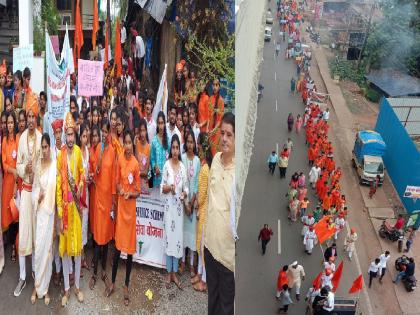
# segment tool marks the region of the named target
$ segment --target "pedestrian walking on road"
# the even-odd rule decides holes
[[[280,48],[280,43],[277,43],[276,46],[276,50],[275,48],[276,52],[276,57],[278,57],[280,50],[281,46]]]
[[[296,86],[296,82],[295,78],[292,77],[291,81],[290,82],[290,86],[291,92],[294,96],[295,94]]]
[[[276,298],[279,299],[280,299],[281,292],[283,291],[283,287],[285,284],[288,285],[288,276],[287,278],[288,265],[284,265],[280,271],[279,272],[277,282],[277,287]]]
[[[369,275],[369,288],[371,288],[372,284],[372,280],[377,277],[380,269],[380,260],[381,259],[377,258],[370,264],[368,271]]]
[[[270,240],[272,235],[273,235],[273,232],[271,228],[269,228],[268,224],[264,224],[263,228],[261,229],[259,233],[258,240],[259,242],[261,239],[262,249],[262,255],[265,255],[266,249],[266,247]]]
[[[280,175],[280,178],[285,178],[286,176],[286,171],[288,166],[288,162],[289,160],[288,155],[284,154],[282,154],[279,159],[278,163]],[[285,150],[287,150],[286,148]]]
[[[407,232],[408,236],[407,235],[406,248],[404,251],[406,253],[408,253],[410,250],[413,243],[414,239],[415,238],[417,229],[413,227],[410,227]]]
[[[331,256],[329,260],[329,261],[323,263],[324,269],[332,269],[330,270],[334,273],[336,271],[335,258],[334,256]]]
[[[387,267],[387,263],[390,258],[390,253],[389,251],[385,251],[385,253],[381,254],[379,258],[380,260],[380,276],[379,281],[382,285],[382,280],[386,272]]]
[[[300,217],[302,218],[305,214],[307,210],[309,203],[310,203],[307,197],[305,197],[304,196],[303,200],[302,200],[298,198],[300,201]],[[304,187],[299,189],[298,195],[299,197],[303,190],[307,191],[308,190]],[[306,192],[305,191],[305,196],[306,196]]]
[[[288,137],[286,144],[285,142],[284,148],[286,148],[288,152],[290,158],[290,155],[293,149],[293,142],[290,137],[289,139]]]
[[[297,221],[297,218],[299,210],[299,201],[295,195],[292,200],[289,204],[289,214],[288,218],[293,222]]]
[[[333,272],[330,268],[326,268],[323,273],[321,277],[321,287],[328,287],[329,289],[333,289],[332,279],[333,277]]]
[[[330,257],[335,256],[333,257],[337,257],[337,252],[336,243],[334,243],[329,247],[327,247],[324,253],[324,261],[329,261]]]
[[[321,173],[321,168],[317,165],[313,165],[309,173],[309,181],[311,184],[311,186],[314,190],[317,181],[318,181],[319,178]]]
[[[305,246],[305,252],[309,255],[311,255],[315,244],[316,244],[317,240],[317,236],[314,230],[314,227],[311,225],[305,233],[303,243]]]
[[[317,287],[315,283],[308,291],[305,298],[305,302],[307,303],[306,313],[304,314],[308,315],[312,315],[313,313],[312,309],[313,311],[312,305],[316,297],[320,295],[320,289],[318,288]]]
[[[296,133],[298,134],[300,133],[303,122],[303,119],[299,113],[296,118],[295,127]]]
[[[279,313],[287,314],[288,310],[290,304],[293,304],[293,302],[290,296],[289,286],[286,284],[284,284],[282,288],[281,296],[281,300],[282,306],[279,310]]]
[[[275,169],[275,168],[279,160],[277,153],[275,151],[271,151],[273,152],[269,155],[267,162],[269,167],[269,171],[273,176]]]
[[[340,212],[338,216],[335,220],[335,225],[336,231],[334,235],[334,240],[337,240],[338,238],[339,233],[343,230],[346,222],[345,220],[345,216],[343,212]]]
[[[355,249],[355,243],[357,240],[358,236],[354,228],[353,227],[350,231],[350,232],[346,237],[344,243],[344,250],[347,252],[349,260],[351,261],[352,259],[352,255]]]
[[[376,180],[371,181],[370,184],[369,197],[371,200],[373,196],[376,192],[377,188],[379,185],[380,179],[380,175],[377,175],[375,179]]]
[[[294,124],[294,117],[292,113],[289,113],[287,120],[288,130],[290,132],[292,131]]]
[[[300,290],[302,282],[303,281],[305,280],[305,273],[304,269],[302,265],[299,265],[297,261],[295,261],[289,266],[288,271],[288,283],[290,290],[294,288],[295,286],[296,290],[296,298],[298,302],[300,299]]]

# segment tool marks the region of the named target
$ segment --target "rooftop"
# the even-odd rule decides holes
[[[366,79],[385,93],[387,96],[392,97],[417,96],[420,96],[420,79],[409,75],[400,71],[392,69],[382,69],[380,70],[376,70],[365,76]]]

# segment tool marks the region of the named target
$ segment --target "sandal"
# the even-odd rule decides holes
[[[112,285],[107,287],[106,287],[105,291],[105,295],[104,293],[105,297],[109,298],[107,297],[109,297],[113,294],[115,290],[114,289],[114,285]]]
[[[82,303],[84,300],[84,296],[83,294],[80,290],[80,289],[75,288],[74,291],[75,295],[77,298],[79,303]]]
[[[61,283],[60,278],[60,273],[55,273],[53,277],[53,281],[54,285],[59,286],[60,286]]]
[[[183,291],[183,289],[180,282],[176,277],[173,281],[178,288],[179,290]]]
[[[198,282],[193,286],[194,290],[198,291],[199,292],[205,292],[207,291],[207,287],[205,283],[201,281],[199,282]]]
[[[61,303],[62,307],[66,307],[68,303],[70,296],[69,292],[67,292],[69,291],[65,292],[62,298],[62,302]]]
[[[130,302],[128,288],[126,287],[124,287],[124,305],[127,306],[128,306]]]
[[[36,301],[36,290],[34,289],[31,296],[30,300],[32,305],[34,305]]]
[[[50,302],[50,298],[48,294],[46,294],[45,297],[44,302],[46,306],[48,306]]]
[[[105,286],[105,287],[109,287],[111,284],[110,285],[109,280],[106,273],[102,275],[101,280],[104,282]]]
[[[83,268],[89,270],[90,270],[90,268],[85,259],[83,259],[81,263],[81,268]]]
[[[197,273],[191,280],[191,284],[193,285],[199,282],[200,280],[199,276]]]
[[[92,291],[94,288],[96,283],[97,277],[94,275],[92,275],[90,280],[89,283],[89,287]]]

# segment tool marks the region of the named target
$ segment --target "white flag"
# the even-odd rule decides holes
[[[156,123],[157,121],[157,117],[159,112],[162,111],[165,113],[165,118],[167,114],[168,89],[167,86],[167,64],[165,64],[165,66],[160,83],[158,91],[156,98],[156,103],[153,110],[152,114],[152,118],[153,118]]]

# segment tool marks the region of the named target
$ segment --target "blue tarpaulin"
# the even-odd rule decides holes
[[[354,152],[357,158],[360,159],[365,155],[376,156],[384,156],[386,151],[386,145],[382,138],[380,134],[374,131],[367,130],[365,131],[358,131],[357,138],[354,149]]]

